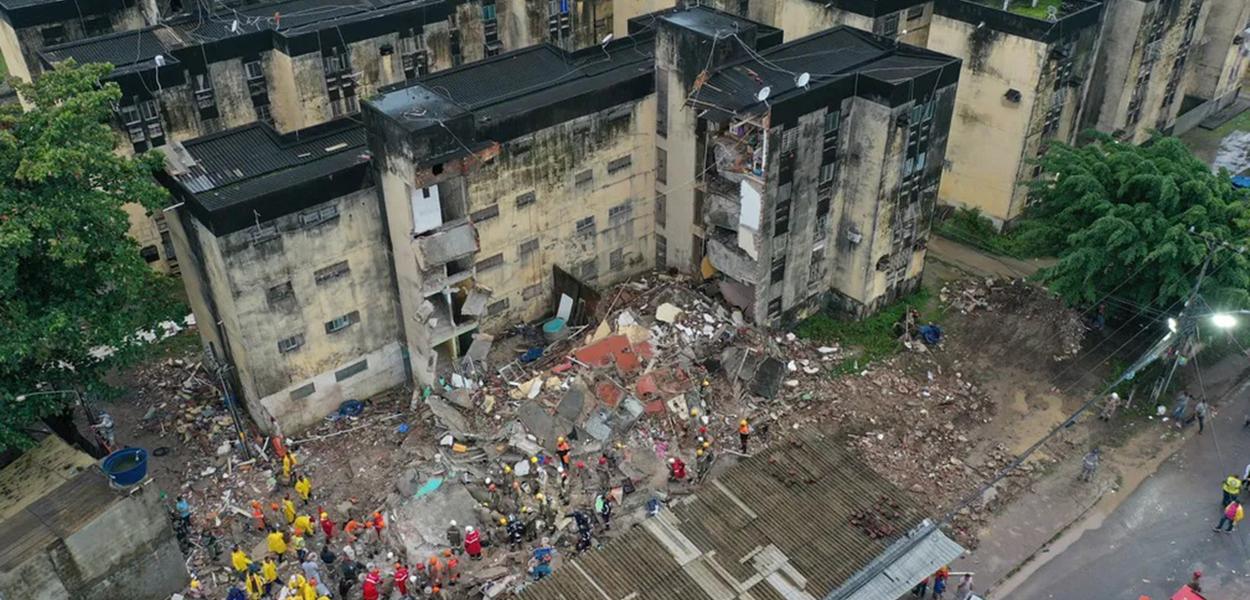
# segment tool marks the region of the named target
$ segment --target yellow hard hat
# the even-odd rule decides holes
[[[537,464],[538,460],[538,458],[537,456],[534,456],[530,457],[530,462],[533,464]]]
[[[505,517],[501,517],[499,520],[500,525],[507,525],[508,521],[509,520]]]
[[[696,450],[696,456],[703,456],[703,451],[701,448]]]
[[[702,445],[703,448],[710,448],[711,442],[709,441],[704,441]]]
[[[503,470],[506,475],[506,473],[510,473],[512,472],[512,468],[508,465],[504,465]]]
[[[698,408],[691,408],[690,411],[690,415],[693,416],[698,416],[699,412]]]
[[[545,499],[545,496],[540,492],[535,494],[535,499],[541,501]]]
[[[747,425],[748,423],[747,418],[746,420],[745,418],[740,421],[740,425]]]
[[[557,441],[558,442],[563,442],[565,441],[565,437],[563,436],[558,436]]]

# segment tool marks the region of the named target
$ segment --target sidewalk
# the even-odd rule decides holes
[[[1196,426],[1190,426],[1182,433],[1154,419],[1139,424],[1140,430],[1121,446],[1105,448],[1102,464],[1094,482],[1084,483],[1077,481],[1080,459],[1068,459],[1032,486],[1030,493],[1020,497],[994,516],[979,530],[980,546],[967,557],[951,566],[953,571],[975,571],[978,586],[988,598],[1006,598],[1031,575],[1078,540],[1087,531],[1097,529],[1148,479],[1169,459],[1196,437]],[[1231,420],[1239,428],[1241,415],[1232,405],[1250,384],[1242,379],[1248,365],[1244,356],[1232,355],[1203,370],[1208,398],[1217,401],[1210,425],[1214,428],[1217,418],[1225,428]],[[1199,393],[1198,385],[1190,385],[1190,393]],[[1086,413],[1081,419],[1093,419],[1093,413]]]
[[[1024,260],[990,254],[971,246],[935,234],[929,237],[927,258],[945,263],[971,274],[1004,278],[1017,278],[1030,276],[1039,269],[1054,263],[1053,259],[1032,259]]]

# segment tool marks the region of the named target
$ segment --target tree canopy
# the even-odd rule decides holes
[[[38,390],[88,390],[100,387],[106,371],[135,359],[142,351],[126,339],[179,313],[171,280],[151,270],[139,255],[137,243],[128,236],[129,222],[123,205],[132,202],[159,211],[167,196],[151,175],[160,164],[159,156],[124,157],[114,152],[118,137],[107,123],[121,94],[116,84],[101,81],[111,71],[111,66],[67,64],[44,73],[35,84],[16,83],[19,94],[32,106],[26,113],[16,106],[0,107],[0,327],[0,449],[28,445],[30,428],[43,419],[66,412],[75,398],[67,394],[46,394],[17,399]],[[104,345],[118,347],[118,352],[103,360],[91,358],[90,349]]]
[[[1055,143],[1040,161],[1044,174],[1031,184],[1035,202],[1027,213],[1018,236],[1037,253],[1059,257],[1056,265],[1041,272],[1042,279],[1058,294],[1074,304],[1091,304],[1109,293],[1141,306],[1176,311],[1190,291],[1209,252],[1215,252],[1201,293],[1215,306],[1250,309],[1250,262],[1242,251],[1250,241],[1250,193],[1233,187],[1227,172],[1214,173],[1175,138],[1159,137],[1142,146],[1119,143],[1107,136],[1093,134],[1091,143],[1078,147]]]

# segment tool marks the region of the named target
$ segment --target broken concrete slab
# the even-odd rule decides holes
[[[431,395],[425,398],[425,402],[434,414],[437,420],[447,429],[457,435],[464,435],[468,433],[470,429],[467,419],[453,405],[437,395]]]
[[[462,525],[478,525],[477,503],[462,484],[446,480],[437,488],[419,497],[406,500],[394,511],[390,524],[399,540],[408,563],[421,563],[427,557],[440,551],[446,546],[446,533],[448,521],[453,519]]]
[[[585,403],[585,398],[588,391],[585,385],[580,378],[575,378],[570,384],[568,390],[561,400],[556,409],[557,414],[565,419],[574,422],[580,421],[581,416]]]
[[[751,393],[769,399],[775,398],[778,388],[786,367],[781,361],[771,357],[767,357],[762,361],[757,369],[750,388]]]
[[[417,237],[414,241],[417,250],[415,254],[420,268],[424,270],[470,255],[478,250],[478,242],[475,228],[467,218],[447,223],[432,231]]]
[[[609,412],[601,408],[597,408],[592,411],[590,415],[585,421],[582,427],[592,437],[601,442],[607,441],[610,437],[613,429],[611,424],[612,418]]]
[[[666,302],[658,306],[656,310],[656,319],[663,322],[671,324],[675,322],[684,311],[680,308],[670,303]]]
[[[480,316],[484,314],[492,294],[492,291],[486,288],[478,287],[474,287],[468,294],[466,299],[462,306],[461,311],[462,314],[473,316]]]

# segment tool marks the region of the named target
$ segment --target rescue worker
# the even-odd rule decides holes
[[[327,512],[320,511],[319,523],[326,537],[327,542],[333,538],[334,534],[335,523],[330,519]]]
[[[299,515],[293,522],[292,527],[294,534],[302,537],[306,537],[312,534],[313,530],[312,519],[309,515]]]
[[[410,576],[408,569],[401,563],[396,562],[394,566],[395,570],[393,576],[395,589],[399,591],[402,596],[407,596],[408,592],[408,580]]]
[[[293,481],[292,476],[294,471],[294,467],[298,465],[298,460],[293,449],[291,449],[286,452],[282,458],[282,465],[283,475],[286,483],[289,484]]]
[[[294,489],[302,500],[304,506],[308,504],[312,495],[312,483],[307,475],[296,475],[295,480]]]
[[[605,531],[610,530],[610,521],[612,509],[611,503],[611,499],[601,493],[595,497],[595,510],[597,515],[603,524]]]
[[[480,560],[482,549],[480,537],[480,533],[472,526],[466,526],[464,537],[464,552],[473,560]]]
[[[294,502],[291,499],[289,493],[287,493],[282,502],[282,510],[285,518],[288,525],[292,525],[296,516],[296,510]]]
[[[559,457],[562,465],[566,467],[569,465],[569,455],[571,451],[571,446],[564,436],[560,436],[557,438],[556,451]]]
[[[525,530],[522,524],[515,515],[510,515],[507,519],[506,524],[510,550],[515,551],[519,550],[523,544]]]
[[[740,440],[741,453],[748,453],[748,448],[749,440],[753,430],[747,419],[746,418],[740,420],[738,429]]]
[[[380,571],[375,567],[370,569],[365,578],[362,588],[363,600],[379,600],[380,595],[381,575]]]
[[[245,552],[241,550],[237,543],[232,547],[231,558],[231,564],[238,578],[242,580],[249,566],[252,562]]]
[[[443,564],[436,555],[431,555],[427,562],[427,573],[430,579],[431,585],[435,587],[441,587],[443,584]]]
[[[455,520],[451,520],[449,526],[446,531],[447,540],[450,548],[459,554],[463,542],[461,532]]]
[[[444,556],[446,563],[446,578],[448,587],[457,585],[460,576],[459,569],[458,560],[452,553],[450,549],[444,551]]]
[[[377,537],[377,541],[381,543],[382,537],[382,532],[385,527],[385,522],[381,512],[374,512],[369,525],[375,532]]]
[[[268,529],[265,517],[261,503],[256,500],[251,500],[251,513],[256,525],[258,531],[265,531]]]
[[[275,557],[279,564],[283,561],[287,548],[287,544],[283,533],[275,527],[271,531],[267,536],[266,540],[268,549]]]
[[[1241,481],[1235,474],[1230,474],[1223,483],[1222,488],[1223,495],[1222,500],[1222,505],[1227,507],[1227,504],[1238,498],[1241,488]]]
[[[709,449],[699,448],[696,451],[696,475],[698,481],[702,481],[708,474],[710,470],[712,461],[712,455]]]
[[[668,459],[669,469],[669,477],[670,481],[683,481],[686,477],[686,465],[679,457],[671,457]]]

